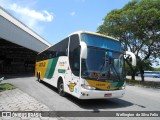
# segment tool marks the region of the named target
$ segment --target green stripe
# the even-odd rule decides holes
[[[58,69],[58,72],[61,73],[65,73],[67,71],[64,69]]]
[[[49,59],[49,60],[46,72],[45,77],[46,78],[51,79],[54,73],[56,65],[57,65],[58,57],[57,58]]]
[[[124,83],[125,82],[115,82],[111,83],[110,87],[112,88],[113,87],[122,87]]]
[[[117,87],[122,87],[124,83],[125,82],[119,82],[117,85]]]
[[[116,87],[118,83],[119,82],[112,82],[110,85],[111,89],[113,87]]]
[[[49,59],[48,61],[47,70],[46,68],[45,78],[47,78],[49,74],[52,64],[53,59]]]

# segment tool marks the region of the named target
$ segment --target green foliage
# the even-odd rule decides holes
[[[132,85],[136,85],[144,87],[156,88],[160,88],[160,82],[150,81],[146,81],[144,82],[138,81],[127,79],[127,84]]]
[[[160,68],[155,68],[152,70],[156,71],[160,71]]]
[[[125,63],[126,75],[131,75],[131,71],[130,68],[126,62]]]
[[[143,69],[147,71],[147,70],[150,71],[154,71],[154,69],[155,68],[151,67],[151,64],[149,60],[147,61],[142,61],[144,62],[137,60],[137,66],[143,66]],[[127,75],[131,75],[132,73],[132,72],[128,64],[126,63],[125,62],[126,73]],[[141,68],[137,67],[135,69],[136,72],[140,71],[140,69]]]
[[[7,83],[2,83],[4,84],[0,84],[0,90],[4,90],[3,91],[5,90],[9,90],[17,88],[16,87],[12,85]]]
[[[133,52],[138,60],[138,64],[136,70],[144,69],[146,70],[151,69],[151,62],[153,62],[156,58],[160,57],[160,0],[133,0],[127,4],[121,9],[117,9],[113,10],[109,13],[108,13],[104,19],[104,23],[98,27],[98,32],[107,35],[112,36],[120,40],[122,45],[122,49],[125,51],[129,51]],[[126,61],[129,66],[130,70],[135,73],[135,71],[132,67],[128,59],[127,61]]]

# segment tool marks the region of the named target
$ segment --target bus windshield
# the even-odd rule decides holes
[[[81,33],[81,40],[87,44],[87,46],[91,46],[95,47],[102,48],[106,49],[120,52],[121,50],[121,45],[119,41],[114,40],[110,38],[103,37],[95,35],[83,33],[82,35]]]
[[[86,59],[82,59],[81,68],[81,77],[85,79],[90,79],[95,80],[106,81],[110,80],[111,81],[123,81],[125,80],[124,61],[123,54],[119,51],[121,51],[120,43],[117,41],[103,37],[87,34],[83,34],[82,37],[82,41],[84,41],[87,45],[87,57]]]
[[[82,59],[82,78],[88,79],[92,79],[106,81],[110,80],[113,81],[123,81],[124,79],[125,74],[124,71],[124,61],[123,56],[122,54],[117,52],[113,52],[105,50],[90,47],[89,46],[87,51],[88,53],[87,55],[87,59]]]

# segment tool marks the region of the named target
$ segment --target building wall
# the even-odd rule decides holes
[[[37,53],[42,51],[52,45],[49,43],[44,39],[28,27],[24,24],[5,11],[4,9],[0,7],[0,77],[4,75],[6,76],[9,74],[17,74],[30,73],[34,74],[34,69],[36,58]]]
[[[21,46],[23,46],[29,49],[34,51],[39,52],[45,49],[49,46],[52,44],[50,44],[37,34],[34,32],[29,28],[19,21],[5,11],[1,8],[0,9],[0,38],[2,38],[13,43],[17,44]]]

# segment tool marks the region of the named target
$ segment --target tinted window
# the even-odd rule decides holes
[[[107,49],[115,51],[121,51],[121,45],[119,41],[114,40],[110,38],[103,37],[95,35],[83,33],[81,36],[82,37],[82,41],[83,41],[88,45],[86,46],[90,46],[97,47]]]
[[[37,58],[37,61],[39,61],[53,58],[61,56],[67,56],[67,52],[66,52],[68,48],[68,44],[69,38],[67,38],[63,40],[53,46],[39,54]]]
[[[74,75],[79,76],[80,66],[80,48],[79,44],[80,44],[78,35],[73,35],[70,37],[70,41],[69,54],[69,61],[72,72]]]

